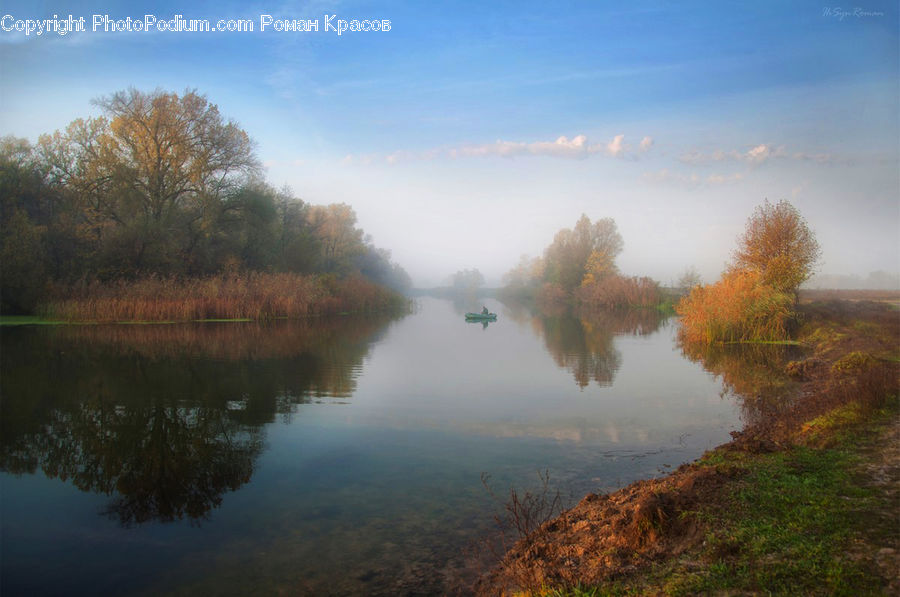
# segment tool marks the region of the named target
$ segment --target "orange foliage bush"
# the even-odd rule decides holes
[[[403,299],[394,293],[360,277],[352,277],[342,280],[327,276],[306,276],[290,273],[271,274],[254,272],[242,275],[223,274],[204,278],[185,279],[153,276],[136,280],[121,280],[109,282],[83,281],[75,285],[55,287],[49,302],[41,307],[42,314],[49,318],[71,321],[186,321],[206,319],[251,319],[294,318],[354,311],[378,311],[397,306]]]
[[[788,339],[789,326],[794,318],[794,298],[792,294],[780,291],[762,282],[762,275],[758,272],[736,270],[724,274],[720,281],[711,285],[696,287],[676,305],[676,311],[682,318],[681,336],[684,341],[710,344],[715,342],[772,341]]]

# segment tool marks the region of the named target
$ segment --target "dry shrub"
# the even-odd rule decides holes
[[[519,540],[504,556],[501,562],[479,580],[473,588],[476,595],[544,594],[547,587],[595,586],[628,574],[666,554],[678,555],[703,540],[703,529],[691,512],[718,493],[725,477],[713,468],[684,465],[669,477],[635,482],[616,492],[604,495],[591,494],[558,517],[540,526],[538,530]]]
[[[542,285],[538,290],[535,297],[538,305],[542,310],[553,310],[567,306],[568,296],[564,288],[558,284],[548,282]]]
[[[503,535],[510,529],[515,530],[517,535],[516,539],[521,539],[534,533],[549,520],[561,512],[561,498],[560,491],[551,489],[549,469],[539,473],[541,488],[534,492],[526,490],[523,494],[514,488],[510,488],[510,498],[503,503],[504,514],[495,516],[495,522]],[[490,475],[482,473],[481,480],[484,487],[495,501],[501,502],[489,484]]]
[[[253,272],[242,275],[229,274],[189,279],[151,276],[134,280],[99,281],[85,280],[73,285],[55,287],[50,300],[41,310],[45,317],[70,321],[187,321],[207,319],[252,319],[295,318],[343,312],[384,310],[403,301],[396,294],[360,277],[352,277],[342,280],[319,276],[306,276],[289,273],[266,273]]]
[[[826,393],[831,398],[830,403],[834,405],[843,405],[853,402],[857,403],[866,411],[882,407],[889,398],[897,396],[900,389],[900,380],[898,380],[898,367],[896,363],[878,360],[867,354],[853,351],[832,365],[832,375]]]
[[[588,306],[611,309],[627,307],[654,307],[662,303],[662,296],[658,283],[647,277],[627,277],[616,275],[611,275],[600,280],[583,285],[575,291],[575,296],[580,303]]]
[[[796,316],[793,310],[794,298],[792,294],[781,291],[762,283],[759,273],[744,271],[732,271],[725,274],[720,281],[712,285],[696,287],[677,304],[676,311],[682,318],[681,336],[686,342],[709,344],[717,342],[765,341],[784,340],[788,338],[789,326]]]

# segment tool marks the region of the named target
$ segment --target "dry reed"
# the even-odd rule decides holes
[[[657,283],[648,277],[628,277],[613,275],[606,277],[599,281],[583,285],[575,290],[575,296],[579,303],[591,307],[611,309],[634,307],[655,307],[662,303],[662,294]]]
[[[682,318],[681,336],[684,342],[710,344],[718,342],[767,341],[784,340],[788,338],[789,326],[794,319],[794,296],[762,283],[759,274],[746,271],[733,271],[725,274],[720,281],[712,285],[696,287],[677,304],[676,311]]]
[[[403,299],[394,293],[360,277],[341,279],[325,276],[306,276],[289,273],[264,273],[252,272],[241,275],[223,275],[188,279],[152,276],[135,280],[120,280],[105,282],[94,280],[84,280],[76,284],[54,288],[50,300],[40,309],[43,316],[69,321],[189,321],[209,319],[241,319],[262,320],[278,318],[296,318],[346,312],[369,312],[386,310],[397,306]]]

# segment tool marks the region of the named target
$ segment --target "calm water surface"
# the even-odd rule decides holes
[[[472,548],[494,532],[493,516],[500,508],[480,482],[484,472],[496,494],[540,488],[539,472],[549,470],[552,484],[572,504],[589,491],[606,491],[665,471],[729,439],[728,432],[741,426],[738,401],[722,393],[722,383],[683,356],[674,343],[675,325],[651,314],[577,319],[567,315],[539,316],[492,301],[485,303],[500,319],[488,325],[465,323],[462,313],[482,306],[424,297],[413,314],[397,321],[355,318],[305,322],[4,328],[0,355],[0,515],[0,591],[3,595],[98,594],[437,594],[455,591],[472,577]]]

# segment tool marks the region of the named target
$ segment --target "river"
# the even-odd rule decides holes
[[[486,546],[498,544],[497,516],[510,490],[560,496],[570,506],[588,492],[610,491],[634,480],[660,475],[729,439],[729,432],[742,426],[740,405],[716,377],[682,355],[675,342],[676,322],[648,312],[578,318],[568,314],[537,314],[487,298],[483,303],[500,316],[495,323],[466,323],[464,311],[481,309],[482,303],[420,297],[413,313],[399,319],[352,316],[322,320],[239,323],[6,327],[0,334],[0,591],[3,595],[316,594],[444,594],[461,590],[484,563]]]

